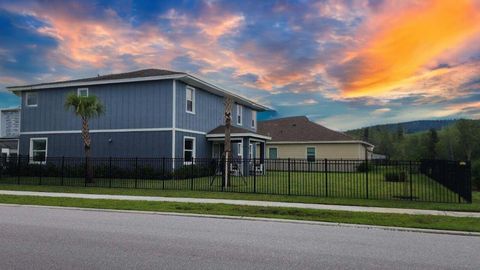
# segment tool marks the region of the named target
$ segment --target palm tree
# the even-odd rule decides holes
[[[78,96],[76,92],[71,92],[73,93],[68,94],[64,105],[67,110],[73,110],[76,116],[80,117],[82,121],[82,135],[84,146],[85,155],[86,161],[86,178],[87,182],[93,182],[92,172],[91,167],[89,160],[90,160],[91,140],[89,130],[89,119],[99,116],[104,113],[104,106],[96,96],[86,96],[88,97]]]

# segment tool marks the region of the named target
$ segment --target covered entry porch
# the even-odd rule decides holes
[[[266,150],[266,144],[267,140],[270,140],[270,137],[237,127],[231,127],[231,133],[230,137],[232,154],[232,160],[230,166],[231,173],[241,176],[247,176],[255,173],[258,174],[263,174],[265,171],[264,163]],[[224,159],[225,141],[225,129],[223,125],[213,130],[207,134],[207,139],[211,144],[212,158],[218,160]]]

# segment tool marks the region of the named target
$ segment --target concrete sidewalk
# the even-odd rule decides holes
[[[300,203],[281,202],[263,201],[239,200],[219,199],[197,198],[158,197],[150,196],[107,195],[101,194],[55,193],[57,192],[42,192],[20,191],[0,190],[0,195],[30,196],[49,197],[92,199],[123,200],[130,201],[145,201],[168,202],[191,203],[218,204],[267,207],[276,207],[295,208],[321,210],[332,210],[358,212],[385,213],[399,214],[420,215],[448,216],[453,217],[467,217],[480,218],[480,212],[469,212],[447,211],[415,209],[391,208],[371,207],[357,206],[335,205]]]

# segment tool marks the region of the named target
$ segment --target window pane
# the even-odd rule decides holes
[[[185,139],[185,150],[193,150],[193,140],[191,139]]]
[[[192,160],[192,151],[185,151],[184,153],[186,163],[187,162],[191,162]]]
[[[191,89],[187,89],[187,100],[191,100],[190,101],[192,100],[193,92]]]
[[[277,159],[277,149],[275,148],[269,148],[269,158],[272,159]]]
[[[78,91],[80,97],[88,97],[88,90],[86,89],[80,89],[79,92]]]
[[[307,160],[310,161],[315,161],[316,157],[315,156],[315,148],[311,147],[308,147],[307,150]]]
[[[33,148],[31,148],[35,151],[45,151],[46,149],[46,141],[44,140],[34,140],[33,143]]]
[[[35,93],[28,93],[27,96],[27,105],[31,106],[33,105],[37,105],[37,94]]]
[[[47,159],[45,158],[46,156],[46,152],[42,151],[34,151],[33,154],[33,161],[36,161],[43,162]]]
[[[193,110],[193,102],[191,100],[187,100],[187,111],[192,112]]]

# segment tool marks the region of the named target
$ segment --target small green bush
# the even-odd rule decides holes
[[[480,159],[472,162],[472,175],[471,173],[472,181],[472,185],[474,189],[480,191]]]
[[[364,172],[371,171],[373,168],[373,164],[369,163],[368,162],[368,166],[366,162],[363,162],[361,163],[357,166],[357,172]]]
[[[177,169],[173,172],[173,175],[175,179],[180,179],[195,178],[209,176],[214,175],[215,171],[213,166],[199,165],[194,164],[192,165],[185,165]]]
[[[385,173],[385,181],[390,182],[405,182],[407,179],[407,173],[405,172],[389,172]]]

